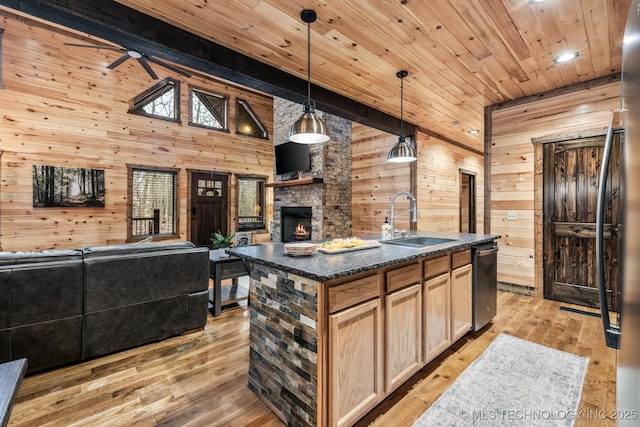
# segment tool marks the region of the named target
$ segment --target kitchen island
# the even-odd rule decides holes
[[[284,244],[278,243],[229,249],[229,253],[243,259],[250,274],[250,344],[249,387],[289,426],[345,426],[352,425],[416,372],[471,329],[471,246],[493,241],[500,236],[479,234],[423,232],[419,235],[449,239],[453,241],[422,248],[416,248],[387,244],[336,254],[318,253],[297,258],[284,253]]]

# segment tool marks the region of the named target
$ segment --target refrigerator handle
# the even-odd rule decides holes
[[[614,113],[611,113],[605,141],[601,166],[597,198],[596,223],[596,267],[599,299],[602,322],[607,346],[611,348],[619,348],[620,329],[618,324],[612,324],[610,320],[606,292],[604,266],[604,255],[603,251],[604,235],[603,227],[604,225],[604,212],[606,183],[613,140],[613,125]]]

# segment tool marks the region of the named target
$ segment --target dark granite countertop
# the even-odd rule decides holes
[[[456,239],[455,241],[425,248],[415,248],[386,244],[370,248],[341,253],[329,254],[318,252],[310,256],[296,257],[284,254],[284,243],[270,243],[253,246],[232,248],[227,249],[228,253],[246,260],[292,273],[317,281],[323,282],[403,262],[490,242],[502,236],[496,235],[443,232],[418,232],[411,235]],[[362,236],[363,239],[371,239],[371,236]]]

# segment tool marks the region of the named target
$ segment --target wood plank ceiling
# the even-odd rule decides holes
[[[483,149],[483,123],[484,107],[620,72],[622,37],[630,0],[548,0],[534,4],[526,0],[260,0],[222,1],[194,0],[117,0],[120,3],[302,78],[307,75],[307,28],[300,18],[300,11],[307,8],[317,11],[318,20],[311,25],[311,79],[316,84],[395,116],[399,116],[400,96],[398,70],[407,69],[410,75],[405,81],[405,117],[409,122],[480,150]],[[554,65],[553,58],[567,51],[578,51],[579,57],[571,63]],[[469,135],[471,129],[481,130],[479,134]]]
[[[438,134],[479,151],[484,151],[484,108],[491,105],[619,73],[621,69],[621,50],[624,25],[631,0],[548,0],[534,4],[527,0],[158,0],[115,0],[121,4],[306,81],[307,75],[307,24],[300,20],[302,9],[314,9],[319,19],[311,25],[311,79],[314,84],[395,117],[400,114],[400,82],[395,73],[403,68],[410,71],[404,86],[404,115],[406,121],[426,131]],[[553,58],[567,51],[578,51],[579,57],[571,63],[554,65]],[[477,135],[468,134],[471,129],[481,130]]]

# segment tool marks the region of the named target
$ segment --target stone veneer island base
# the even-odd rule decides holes
[[[249,385],[281,419],[291,425],[307,426],[314,425],[317,418],[318,366],[318,332],[317,328],[318,303],[317,292],[319,283],[288,272],[250,262],[249,269],[251,276],[250,362],[249,375]]]
[[[281,243],[229,249],[230,254],[243,258],[250,273],[250,345],[249,386],[288,426],[351,426],[414,374],[471,329],[472,292],[471,267],[471,246],[491,242],[500,236],[493,235],[452,233],[428,233],[429,236],[451,238],[453,242],[420,249],[389,245],[337,254],[318,253],[308,257],[287,256]]]

